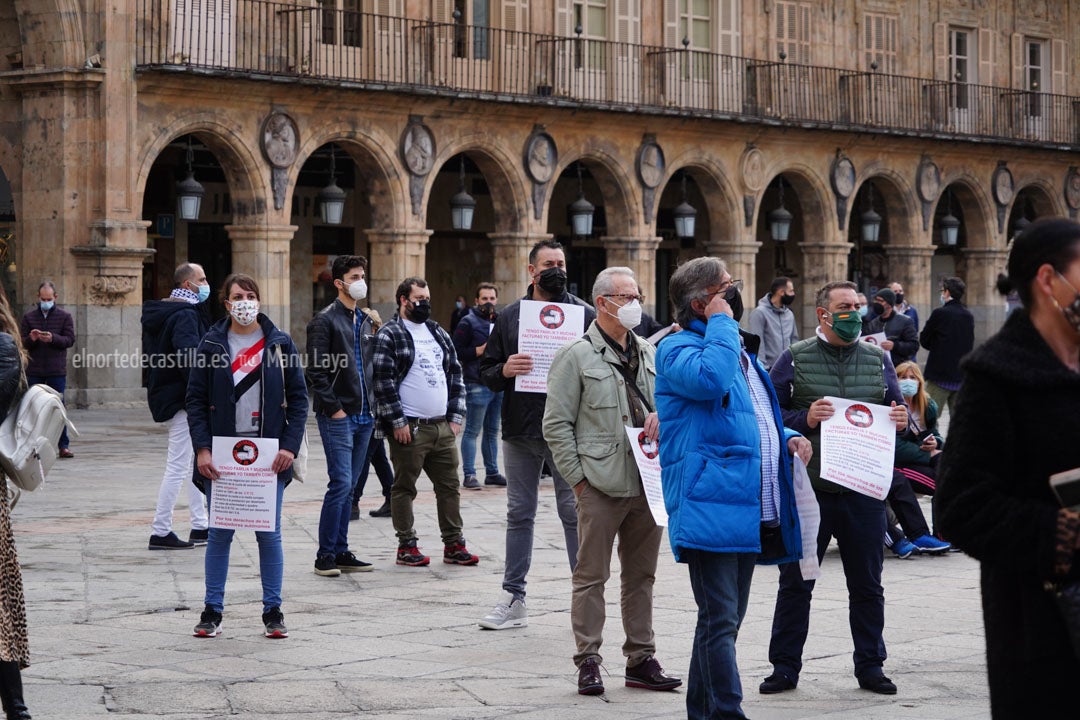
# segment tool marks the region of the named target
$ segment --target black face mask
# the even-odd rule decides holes
[[[564,269],[557,267],[553,267],[545,270],[539,274],[536,281],[536,285],[547,294],[556,297],[560,297],[565,293],[567,284],[567,274]]]
[[[731,308],[733,313],[733,318],[736,322],[740,321],[744,311],[743,301],[741,295],[737,289],[732,286],[725,294],[725,300]]]
[[[782,305],[789,306],[793,303],[795,299],[795,295],[791,295],[783,294],[780,298]]]
[[[492,303],[484,303],[477,306],[477,310],[480,316],[486,319],[489,319],[493,317],[495,313],[495,305]]]
[[[904,303],[904,293],[900,292],[895,293],[895,300],[897,305],[900,305]]]
[[[416,323],[424,323],[430,318],[431,312],[431,306],[429,300],[423,300],[415,303],[411,303],[412,307],[408,312],[408,316],[410,320]]]

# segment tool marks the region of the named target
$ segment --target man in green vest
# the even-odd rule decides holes
[[[836,536],[849,592],[849,620],[854,646],[854,672],[860,687],[881,694],[896,694],[896,686],[882,673],[886,652],[883,639],[884,599],[881,578],[883,559],[882,535],[885,525],[885,503],[820,478],[820,423],[834,415],[834,407],[825,395],[893,407],[890,416],[900,433],[906,428],[908,415],[890,357],[881,348],[859,341],[862,325],[855,283],[831,282],[818,291],[816,301],[818,322],[816,336],[793,344],[775,363],[769,373],[777,393],[785,426],[799,432],[811,441],[814,452],[807,469],[820,507],[821,519],[817,552],[820,563],[832,538]],[[815,581],[803,580],[798,562],[781,565],[780,580],[769,652],[774,671],[758,688],[766,695],[796,688],[802,664],[802,653],[808,631],[810,603]]]

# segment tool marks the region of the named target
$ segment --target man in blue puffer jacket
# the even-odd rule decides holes
[[[790,452],[809,460],[810,442],[784,427],[773,386],[753,353],[756,336],[741,334],[730,304],[738,297],[740,281],[733,281],[721,259],[703,256],[682,265],[671,278],[670,296],[684,331],[667,338],[657,350],[656,403],[660,421],[660,455],[665,503],[669,514],[669,537],[676,561],[687,563],[698,613],[687,691],[688,718],[742,718],[742,690],[736,662],[735,639],[747,606],[750,584],[755,563],[791,562],[801,557],[800,528],[795,508]]]

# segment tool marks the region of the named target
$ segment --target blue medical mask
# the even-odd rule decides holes
[[[918,381],[914,379],[899,379],[899,388],[901,393],[905,398],[914,397],[918,391]]]
[[[39,304],[40,307],[43,312],[48,312],[52,310],[55,304],[55,301],[40,301]]]
[[[860,316],[865,318],[867,316],[869,308],[868,305],[861,305],[859,309],[859,312]]]
[[[205,301],[209,298],[210,294],[210,288],[209,284],[197,285],[198,300],[200,303]]]

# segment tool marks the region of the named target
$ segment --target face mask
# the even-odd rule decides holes
[[[1074,292],[1074,299],[1069,305],[1060,308],[1065,318],[1072,326],[1077,333],[1080,333],[1080,293],[1059,273],[1057,273],[1059,278]]]
[[[536,279],[536,285],[547,294],[556,297],[560,297],[566,292],[567,279],[567,275],[564,269],[557,267],[553,267],[545,270],[538,275]]]
[[[462,310],[464,307],[464,302],[459,300],[460,301],[455,301],[455,308],[458,310]]]
[[[367,293],[367,287],[365,279],[360,279],[348,285],[347,291],[350,297],[354,300],[360,300],[366,297]]]
[[[869,308],[867,305],[862,305],[859,309],[859,313],[861,317],[865,318],[868,314]]]
[[[902,395],[906,398],[914,397],[918,391],[918,381],[914,379],[899,379],[899,388]]]
[[[54,301],[40,301],[39,304],[40,307],[43,312],[49,312],[54,307],[55,303]]]
[[[492,303],[485,303],[477,306],[478,313],[483,317],[489,319],[495,314],[495,305]]]
[[[416,303],[409,303],[413,306],[408,312],[408,316],[411,321],[415,323],[424,323],[430,318],[431,310],[431,306],[429,300],[422,300]]]
[[[794,302],[795,296],[793,295],[785,295],[787,294],[781,296],[780,300],[781,300],[782,305],[786,306],[790,306]]]
[[[832,318],[831,328],[840,340],[844,342],[851,342],[857,339],[861,333],[862,325],[862,320],[859,314],[853,310],[831,314]]]
[[[260,304],[258,300],[239,300],[230,302],[229,312],[232,318],[239,324],[246,327],[252,324],[256,319],[260,308]]]
[[[616,317],[625,329],[631,330],[641,323],[642,311],[639,301],[633,300],[618,308],[617,312],[613,313],[606,311],[609,315]]]
[[[898,291],[895,295],[895,300],[897,305],[902,305],[904,302],[904,293]]]
[[[737,323],[741,320],[744,310],[741,294],[736,288],[732,287],[725,294],[725,299],[733,313],[732,317]]]
[[[940,303],[941,305],[945,305],[947,303],[947,299],[945,295],[941,294],[939,297]]]
[[[198,302],[200,303],[205,302],[209,298],[210,294],[210,288],[209,284],[197,285]]]
[[[875,303],[877,310],[876,314],[880,315],[884,315],[884,314],[890,306],[884,303]]]

